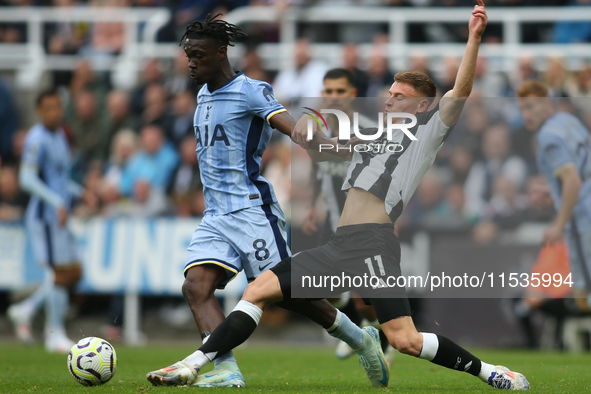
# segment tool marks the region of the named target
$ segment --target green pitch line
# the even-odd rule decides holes
[[[252,345],[235,352],[246,380],[247,388],[213,390],[236,390],[240,392],[323,393],[371,393],[382,392],[413,393],[492,393],[493,389],[468,374],[447,370],[425,361],[397,354],[391,372],[390,388],[373,390],[355,356],[343,361],[336,359],[332,348],[256,347]],[[161,345],[138,348],[115,345],[119,360],[119,367],[113,380],[103,386],[87,388],[78,384],[69,375],[66,365],[66,355],[48,355],[41,346],[28,347],[17,345],[0,345],[0,394],[39,393],[82,393],[86,394],[115,393],[128,394],[157,393],[185,393],[212,389],[184,389],[160,387],[152,387],[145,379],[146,372],[163,367],[176,361],[188,354],[191,347],[175,345],[171,346]],[[585,393],[591,391],[591,354],[577,355],[523,351],[481,350],[470,349],[488,362],[505,365],[525,374],[531,383],[533,392],[558,393]]]

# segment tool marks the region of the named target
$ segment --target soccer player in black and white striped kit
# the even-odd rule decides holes
[[[412,139],[401,131],[394,132],[392,139],[398,142],[405,148],[397,152],[369,153],[355,152],[343,188],[349,191],[335,236],[326,245],[294,255],[261,275],[247,287],[242,299],[234,310],[212,334],[206,344],[193,354],[196,372],[217,357],[244,342],[254,332],[266,305],[291,298],[292,275],[334,275],[335,267],[351,267],[380,255],[379,265],[390,275],[400,275],[400,246],[393,232],[393,226],[425,173],[432,164],[445,139],[460,116],[466,99],[471,94],[479,45],[487,22],[487,16],[482,0],[478,0],[479,5],[475,6],[469,24],[469,36],[465,53],[458,71],[453,89],[446,93],[434,109],[428,110],[436,91],[433,81],[425,74],[418,72],[397,73],[386,104],[386,112],[407,113],[416,115],[417,123],[410,130],[417,140]],[[485,363],[449,339],[432,333],[418,333],[410,316],[410,308],[403,287],[395,297],[380,299],[379,291],[363,297],[374,306],[381,326],[391,345],[403,353],[415,356],[445,367],[472,374],[497,389],[528,390],[530,385],[525,376],[504,367]],[[308,151],[314,160],[332,159],[328,153],[320,153],[314,143],[307,142],[307,119],[302,119],[292,132],[292,139],[303,147],[316,147]],[[330,312],[338,322],[341,313],[333,308]]]

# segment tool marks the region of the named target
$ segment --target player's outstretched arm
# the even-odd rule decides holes
[[[307,138],[307,123],[308,115],[304,115],[297,123],[294,118],[287,112],[282,112],[273,116],[270,120],[270,125],[284,134],[289,136],[296,143],[308,151],[309,154],[314,161],[341,161],[350,160],[352,148],[348,145],[359,143],[354,140],[346,145],[340,145],[335,137],[333,140],[328,137],[320,130],[314,129],[313,139],[310,142]],[[312,125],[316,128],[315,124]]]
[[[459,120],[466,98],[470,96],[474,81],[477,58],[482,35],[486,27],[488,18],[483,0],[478,0],[478,5],[475,6],[469,22],[469,36],[465,52],[458,70],[453,89],[446,93],[440,101],[440,115],[443,122],[448,126],[452,126]]]

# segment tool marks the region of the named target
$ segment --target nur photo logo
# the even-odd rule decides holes
[[[396,152],[400,152],[403,148],[401,144],[393,141],[393,134],[394,130],[400,130],[411,140],[418,140],[409,130],[417,124],[417,120],[416,116],[410,113],[396,112],[388,112],[384,118],[384,112],[378,112],[377,127],[375,133],[371,134],[366,134],[361,132],[359,126],[359,112],[353,112],[353,127],[351,127],[351,121],[349,117],[345,112],[335,109],[321,109],[320,112],[308,107],[302,107],[311,112],[303,112],[313,119],[308,119],[307,128],[307,139],[312,140],[314,133],[313,124],[314,120],[318,125],[321,130],[323,127],[328,131],[328,124],[322,114],[332,114],[336,116],[338,123],[338,140],[348,140],[353,136],[363,141],[368,141],[368,143],[351,146],[344,148],[340,145],[326,144],[319,144],[319,151],[326,149],[346,149],[350,151],[352,149],[357,152],[372,152],[376,154],[387,152],[391,153]],[[401,122],[400,119],[410,119],[410,122]],[[386,132],[385,141],[382,140]],[[382,143],[375,143],[378,141]]]

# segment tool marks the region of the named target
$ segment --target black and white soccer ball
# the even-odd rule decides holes
[[[87,386],[97,386],[108,382],[114,376],[117,366],[117,358],[115,350],[111,344],[103,339],[95,337],[88,337],[82,339],[72,347],[67,359],[68,370],[76,381],[81,384]]]

